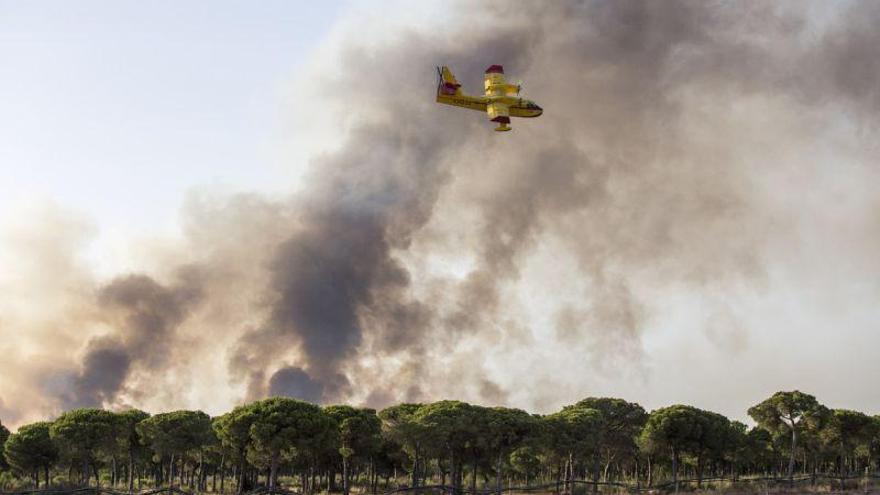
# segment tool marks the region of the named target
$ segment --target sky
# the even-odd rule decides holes
[[[380,408],[398,402],[451,398],[549,412],[588,396],[617,396],[654,408],[684,402],[747,421],[746,409],[779,390],[806,390],[827,405],[880,414],[880,392],[864,384],[880,374],[876,351],[880,343],[880,198],[877,194],[880,62],[874,52],[880,9],[869,2],[776,2],[735,6],[713,2],[561,1],[539,7],[531,2],[452,2],[415,8],[408,2],[66,2],[0,2],[0,356],[0,421],[13,427],[75,407],[142,408],[151,412],[191,407],[216,415],[246,401],[279,394],[324,403],[346,402]],[[468,92],[479,92],[485,67],[498,63],[545,111],[539,119],[514,119],[512,133],[495,133],[484,115],[434,104],[435,65],[448,64]]]
[[[93,223],[102,241],[110,243],[176,229],[176,213],[189,189],[206,185],[232,191],[286,192],[297,168],[284,163],[281,150],[286,122],[286,88],[340,14],[343,2],[175,2],[91,1],[71,3],[62,1],[18,2],[0,2],[0,106],[4,117],[0,121],[0,210],[10,212],[48,202],[79,212]]]

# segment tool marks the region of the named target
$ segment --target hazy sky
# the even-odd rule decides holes
[[[51,1],[24,2],[0,0],[0,212],[47,201],[82,214],[95,224],[102,241],[122,242],[132,237],[173,230],[185,192],[192,187],[209,185],[232,191],[248,190],[283,191],[289,189],[291,165],[282,163],[281,145],[287,120],[303,117],[286,113],[288,88],[296,74],[341,13],[343,1],[301,2],[280,1],[154,2],[89,0],[81,2]]]
[[[619,396],[651,408],[685,402],[745,420],[745,409],[778,390],[802,389],[829,405],[880,414],[880,389],[870,385],[880,374],[880,194],[880,95],[877,91],[880,8],[873,2],[449,2],[80,2],[0,2],[0,365],[0,421],[14,426],[79,406],[203,409],[212,414],[269,394],[383,407],[393,402],[453,398],[546,412],[588,396]],[[483,69],[498,62],[546,112],[537,120],[514,120],[512,133],[494,133],[484,115],[434,104],[435,65],[450,64],[468,92],[481,90]]]

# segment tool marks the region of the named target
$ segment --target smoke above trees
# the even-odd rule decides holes
[[[550,409],[574,393],[622,385],[674,394],[675,373],[711,360],[755,370],[798,332],[815,336],[824,320],[768,331],[778,320],[765,318],[765,303],[787,308],[789,289],[811,285],[833,287],[843,278],[868,289],[853,292],[845,306],[864,311],[876,290],[879,203],[866,185],[875,179],[878,63],[872,51],[880,9],[870,4],[779,3],[744,6],[689,3],[593,2],[451,4],[444,19],[413,25],[386,19],[384,35],[363,32],[344,23],[296,88],[315,114],[315,126],[331,119],[336,139],[310,161],[298,192],[286,198],[193,194],[181,210],[182,240],[156,252],[144,270],[100,280],[76,254],[83,240],[62,211],[40,220],[56,234],[44,235],[38,225],[10,235],[7,244],[36,262],[0,285],[18,296],[0,307],[0,334],[10,336],[2,350],[27,349],[2,366],[10,381],[0,384],[0,413],[11,397],[40,396],[27,411],[8,411],[7,418],[33,418],[69,407],[166,404],[223,408],[240,401],[281,394],[319,402],[349,401],[373,406],[454,396],[469,400]],[[479,91],[483,69],[494,62],[524,81],[524,91],[546,110],[537,121],[517,122],[508,137],[493,134],[483,115],[435,106],[433,65],[449,64],[469,91]],[[834,322],[840,302],[829,292],[812,301],[822,317]],[[679,359],[682,363],[657,384],[649,377]],[[849,260],[834,268],[818,262],[830,256]],[[737,389],[738,397],[760,396],[764,390]],[[855,319],[851,338],[867,340]],[[778,375],[781,387],[798,375]]]

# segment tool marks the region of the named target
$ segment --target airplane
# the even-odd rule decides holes
[[[485,92],[482,96],[467,95],[462,92],[461,85],[447,66],[437,67],[439,79],[436,100],[439,103],[486,112],[491,121],[498,123],[495,131],[510,131],[510,117],[524,117],[529,118],[538,117],[543,113],[543,109],[532,101],[519,96],[521,86],[517,84],[508,84],[505,79],[502,65],[492,65],[486,69],[484,78]]]

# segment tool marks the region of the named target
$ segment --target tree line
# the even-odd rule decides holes
[[[403,403],[378,411],[344,405],[322,406],[294,399],[275,397],[240,406],[227,413],[213,418],[201,411],[182,410],[152,415],[136,409],[118,412],[94,408],[75,409],[62,414],[55,420],[22,425],[14,434],[0,424],[0,483],[4,489],[26,486],[82,486],[92,484],[137,490],[147,487],[176,486],[202,491],[241,493],[258,486],[285,487],[309,494],[319,492],[364,493],[406,486],[415,487],[436,484],[451,486],[454,492],[540,484],[566,489],[576,480],[599,482],[623,482],[649,487],[664,483],[676,486],[683,476],[696,479],[698,487],[708,478],[739,479],[760,476],[794,477],[799,474],[846,476],[880,469],[880,417],[849,410],[826,408],[810,394],[794,391],[777,393],[747,410],[755,427],[689,405],[674,405],[647,412],[638,404],[615,398],[587,398],[546,416],[506,407],[487,407],[449,400],[423,404]]]

